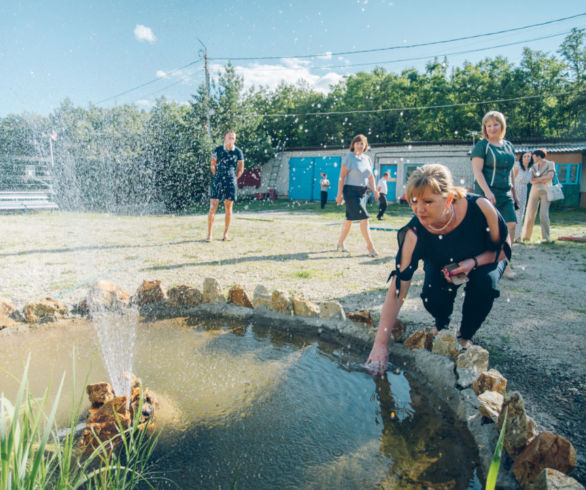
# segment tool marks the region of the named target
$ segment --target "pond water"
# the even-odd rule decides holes
[[[373,377],[363,368],[364,354],[357,354],[348,348],[260,326],[205,322],[205,326],[187,318],[138,324],[133,371],[158,396],[157,426],[163,430],[152,462],[161,479],[154,482],[157,488],[231,488],[235,482],[238,488],[445,488],[468,489],[479,488],[477,451],[470,436],[445,405],[417,383],[404,364],[397,365],[383,377]],[[31,352],[30,383],[33,393],[53,392],[63,372],[67,373],[65,397],[61,400],[59,422],[65,425],[73,400],[78,400],[87,384],[107,380],[91,324],[80,320],[55,327],[47,326],[0,336],[0,390],[13,399],[26,357]],[[72,364],[75,357],[76,380],[72,383]]]

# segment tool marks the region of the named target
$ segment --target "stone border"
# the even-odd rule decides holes
[[[495,370],[488,370],[489,352],[477,345],[461,351],[453,333],[443,330],[434,338],[430,329],[420,329],[401,344],[405,329],[398,321],[393,330],[394,341],[389,344],[389,353],[394,362],[408,360],[414,371],[421,375],[423,382],[449,405],[458,419],[465,424],[477,445],[482,474],[481,479],[485,481],[504,418],[503,408],[507,407],[508,417],[505,433],[505,449],[496,488],[516,489],[520,487],[534,490],[550,488],[585,488],[566,474],[576,466],[576,453],[571,443],[560,436],[547,432],[537,434],[535,423],[526,413],[520,393],[505,394],[506,380]],[[119,309],[134,304],[146,320],[183,317],[206,318],[244,322],[255,321],[263,326],[302,334],[366,351],[371,347],[376,333],[372,316],[367,310],[349,313],[347,318],[340,303],[333,301],[316,304],[301,297],[291,297],[284,291],[276,290],[271,293],[262,285],[257,285],[252,300],[241,285],[234,285],[226,296],[216,278],[205,278],[202,291],[191,285],[176,286],[164,291],[159,280],[143,282],[132,297],[109,281],[99,281],[88,293],[87,298],[73,308],[72,313],[85,316],[96,309]],[[49,298],[25,305],[22,313],[0,298],[0,330],[25,322],[30,324],[54,321],[69,316],[69,310],[63,303]]]

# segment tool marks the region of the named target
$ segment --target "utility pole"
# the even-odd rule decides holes
[[[205,76],[206,98],[205,108],[206,112],[206,123],[208,131],[208,134],[211,140],[212,134],[211,130],[210,103],[209,105],[211,95],[210,92],[210,85],[209,68],[208,59],[207,48],[202,41],[198,39],[202,46],[203,46],[203,50],[199,51],[200,57],[203,53],[204,63]]]

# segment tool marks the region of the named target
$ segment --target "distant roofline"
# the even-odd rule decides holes
[[[533,146],[537,147],[541,146],[546,147],[553,145],[571,145],[580,146],[582,151],[586,151],[586,139],[582,138],[536,138],[532,137],[530,138],[510,139],[511,143],[518,146]],[[454,146],[459,146],[466,145],[472,147],[472,142],[470,138],[457,140],[453,139],[448,140],[428,141],[411,141],[383,143],[369,143],[369,147],[374,148],[409,146],[429,146],[433,145]],[[284,152],[304,151],[348,150],[348,145],[327,145],[326,147],[320,146],[295,147],[285,148]],[[473,140],[478,142],[478,139]]]

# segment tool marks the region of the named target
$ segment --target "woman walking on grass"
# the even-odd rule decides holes
[[[379,195],[376,187],[370,158],[364,152],[368,151],[368,142],[366,136],[359,134],[353,138],[350,147],[350,153],[343,158],[338,185],[338,193],[336,199],[338,206],[345,200],[346,208],[346,219],[343,224],[336,250],[346,253],[349,251],[344,244],[354,221],[359,221],[360,229],[366,243],[369,256],[374,257],[378,256],[371,237],[369,227],[369,216],[366,209],[366,196],[368,188],[372,189],[376,199]]]

